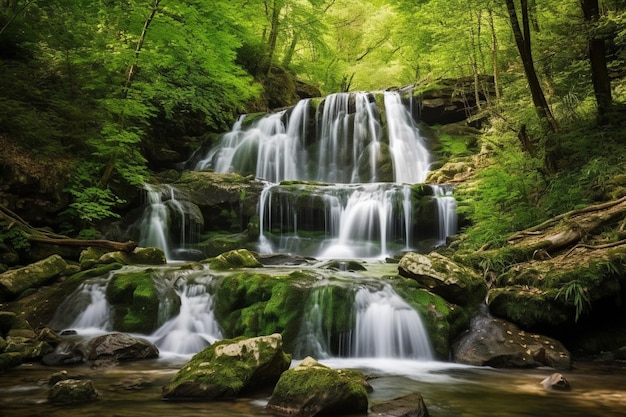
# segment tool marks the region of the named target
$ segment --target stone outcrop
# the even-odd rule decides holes
[[[487,293],[487,288],[484,280],[472,270],[459,264],[444,256],[435,252],[428,255],[413,253],[404,254],[398,265],[398,269],[400,276],[413,279],[426,288],[450,302],[464,306],[470,303],[482,301]]]
[[[368,401],[367,394],[369,386],[360,372],[352,370],[334,370],[321,364],[312,358],[308,357],[297,366],[285,372],[278,382],[266,407],[272,413],[283,416],[310,417],[326,415],[338,416],[368,412]]]
[[[292,358],[282,350],[282,338],[280,334],[253,338],[244,338],[228,339],[217,342],[195,355],[175,376],[163,389],[161,398],[169,400],[219,400],[236,398],[241,391],[248,391],[273,385],[277,382],[283,372],[289,368]]]
[[[38,332],[35,332],[27,321],[14,313],[5,311],[0,311],[0,372],[19,365],[25,362],[38,360],[53,351],[55,346],[59,343],[60,339],[52,330],[45,328]]]
[[[500,319],[487,316],[479,316],[473,319],[471,327],[454,345],[452,349],[452,357],[455,362],[465,364],[477,366],[490,366],[498,368],[530,368],[542,366],[546,366],[558,369],[569,369],[571,365],[570,353],[559,341],[537,334],[525,332],[513,324]]]

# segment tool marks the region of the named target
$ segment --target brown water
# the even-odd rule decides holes
[[[438,362],[379,360],[336,360],[321,361],[334,368],[356,367],[367,374],[374,389],[370,396],[370,404],[417,391],[422,393],[431,417],[444,416],[482,417],[487,416],[556,416],[560,417],[587,416],[609,417],[626,415],[626,364],[611,362],[577,362],[572,370],[562,372],[573,388],[570,392],[545,391],[540,382],[555,371],[548,369],[522,370],[503,370],[461,366]],[[65,368],[69,373],[82,375],[94,382],[100,394],[99,399],[92,402],[69,406],[52,404],[47,401],[47,381],[51,374],[61,369],[34,364],[23,365],[0,375],[0,416],[61,416],[65,417],[118,416],[175,416],[179,417],[204,416],[237,417],[269,416],[264,407],[271,392],[260,393],[255,397],[243,397],[231,402],[168,402],[160,400],[161,388],[185,362],[160,359],[130,363],[103,369],[91,369],[85,366]]]

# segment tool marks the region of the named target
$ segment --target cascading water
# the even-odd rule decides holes
[[[167,260],[177,260],[184,253],[186,244],[195,239],[196,227],[188,218],[189,214],[184,201],[179,199],[178,192],[173,186],[167,184],[157,185],[145,184],[147,204],[138,225],[139,233],[139,245],[143,247],[157,247],[163,249]]]
[[[159,299],[160,303],[159,307],[161,319],[159,327],[151,334],[144,337],[156,345],[162,354],[187,355],[196,353],[215,341],[223,338],[222,332],[213,312],[213,297],[209,291],[212,277],[195,276],[187,277],[188,271],[180,271],[171,276],[166,272],[154,274],[153,279],[160,293]],[[128,270],[124,270],[113,272],[101,277],[89,278],[76,289],[58,308],[50,324],[53,329],[72,329],[80,335],[92,335],[115,331],[112,318],[114,313],[106,298],[106,290],[112,278],[117,274]],[[172,304],[180,305],[177,311],[173,311]]]
[[[433,186],[437,202],[439,225],[439,240],[438,245],[444,245],[446,242],[446,237],[454,235],[457,231],[457,224],[456,201],[453,196],[453,191],[451,187],[447,186]]]
[[[303,357],[309,355],[319,358],[329,358],[335,356],[358,358],[386,358],[432,360],[433,353],[429,338],[418,312],[403,300],[389,285],[377,286],[362,285],[345,288],[329,285],[321,285],[313,291],[305,308],[305,313],[294,353],[295,357]],[[353,300],[352,305],[341,308],[332,304],[334,291],[342,291],[350,293]],[[340,321],[338,315],[352,322],[351,328],[339,335],[335,334],[338,330],[331,327]]]
[[[244,126],[245,119],[240,118],[234,126],[195,168],[200,169],[211,168],[218,172],[236,171],[244,175],[251,174],[268,182],[259,202],[260,232],[259,251],[263,253],[278,252],[291,252],[318,257],[380,258],[417,247],[414,238],[432,239],[417,232],[411,185],[424,182],[430,165],[430,154],[413,118],[397,92],[385,92],[383,97],[386,125],[383,125],[375,94],[359,92],[328,95],[315,110],[311,99],[300,101],[295,107],[263,117]],[[431,238],[438,241],[450,230],[446,222]],[[301,184],[281,184],[282,181],[295,181]],[[449,223],[450,215],[442,219]]]

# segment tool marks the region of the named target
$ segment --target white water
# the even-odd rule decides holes
[[[451,187],[441,186],[433,186],[436,198],[438,211],[439,229],[439,240],[438,245],[444,245],[448,236],[451,236],[457,233],[457,224],[456,201],[453,195]]]
[[[374,94],[359,92],[333,94],[326,97],[314,112],[312,100],[302,100],[293,108],[266,115],[248,123],[243,115],[197,165],[196,169],[210,168],[218,172],[238,172],[244,175],[253,174],[267,184],[259,200],[260,236],[257,250],[262,253],[289,252],[321,258],[382,258],[403,251],[413,250],[431,237],[439,245],[456,230],[456,213],[452,195],[436,199],[440,208],[438,230],[434,236],[421,236],[415,219],[410,185],[424,182],[430,166],[429,151],[410,112],[397,92],[384,92],[385,131]],[[169,260],[174,257],[172,246],[184,247],[185,235],[176,242],[170,231],[173,216],[185,219],[183,207],[177,204],[173,190],[160,190],[147,186],[150,203],[142,228],[141,245],[163,247]],[[294,185],[282,186],[277,183],[284,181],[312,181],[326,185],[315,187],[309,184],[299,190]],[[303,194],[313,194],[307,201],[305,196],[286,196],[290,190]]]
[[[381,290],[374,290],[365,287],[360,289],[355,295],[356,325],[352,339],[350,352],[352,357],[400,358],[409,358],[427,360],[433,360],[433,354],[428,335],[418,312],[397,295],[389,285],[385,285]]]
[[[179,295],[181,304],[179,314],[165,323],[149,337],[157,346],[160,351],[183,355],[197,353],[214,342],[223,338],[222,332],[213,312],[213,297],[207,290],[206,285],[185,283],[176,293]]]
[[[394,178],[396,183],[424,183],[429,169],[429,153],[424,141],[408,109],[404,106],[398,93],[385,92],[384,98],[389,134],[389,143],[390,149],[394,163]]]
[[[428,334],[417,311],[407,303],[388,284],[381,287],[370,287],[363,285],[354,289],[354,298],[351,315],[354,320],[354,328],[345,335],[332,335],[328,325],[336,318],[332,316],[338,307],[330,304],[332,293],[338,289],[330,285],[322,285],[313,291],[307,305],[293,357],[300,358],[309,355],[319,358],[330,358],[339,356],[355,358],[402,359],[417,359],[425,361],[432,361],[434,357]]]

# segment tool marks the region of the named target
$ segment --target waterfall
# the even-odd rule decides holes
[[[419,313],[398,296],[389,285],[385,285],[382,290],[373,291],[369,288],[360,288],[355,295],[356,324],[349,350],[351,356],[359,357],[414,358],[414,359],[433,360],[433,354],[428,335],[422,322]]]
[[[422,183],[426,178],[429,167],[429,153],[409,110],[404,106],[398,93],[392,92],[385,92],[384,98],[389,134],[389,144],[394,163],[394,178],[397,183]]]
[[[438,219],[439,240],[438,245],[445,245],[447,237],[454,235],[457,231],[456,201],[453,196],[453,191],[451,186],[433,186],[435,193],[437,203]]]
[[[106,286],[110,280],[111,274],[102,277],[92,278],[83,283],[68,297],[61,304],[57,309],[49,327],[57,329],[62,329],[66,328],[75,329],[80,329],[85,333],[95,333],[107,331],[111,329],[111,325],[110,318],[111,314],[110,307],[106,299]]]
[[[153,333],[150,337],[161,351],[170,352],[178,354],[192,354],[200,351],[210,344],[223,337],[220,327],[215,318],[213,311],[213,297],[207,290],[206,285],[186,283],[176,292],[179,296],[181,304],[179,314],[168,321]]]
[[[188,208],[189,202],[178,199],[180,191],[168,184],[155,185],[145,184],[147,204],[138,225],[139,233],[139,245],[143,247],[157,247],[163,250],[168,260],[175,260],[183,256],[189,257],[194,251],[184,249],[186,244],[196,239],[196,226],[189,218]]]
[[[357,358],[386,358],[432,360],[434,356],[428,335],[418,312],[407,303],[388,285],[381,287],[370,287],[363,285],[351,289],[353,302],[349,312],[342,311],[333,304],[333,292],[340,291],[337,286],[323,285],[315,289],[307,302],[302,324],[294,352],[294,357],[302,357],[312,355],[318,358],[328,358],[334,356]],[[334,314],[350,317],[353,328],[341,334],[333,334],[332,326],[338,319]]]
[[[429,151],[409,108],[404,104],[399,92],[372,93],[357,92],[331,94],[318,103],[311,99],[302,100],[294,107],[256,118],[240,117],[234,125],[194,168],[199,169],[209,168],[219,172],[238,172],[243,175],[253,175],[267,183],[259,201],[260,236],[257,250],[262,253],[290,252],[317,257],[381,258],[392,254],[424,247],[424,242],[436,238],[418,233],[411,185],[425,182],[430,164]],[[447,236],[451,229],[439,230]],[[445,225],[452,225],[449,218]]]

